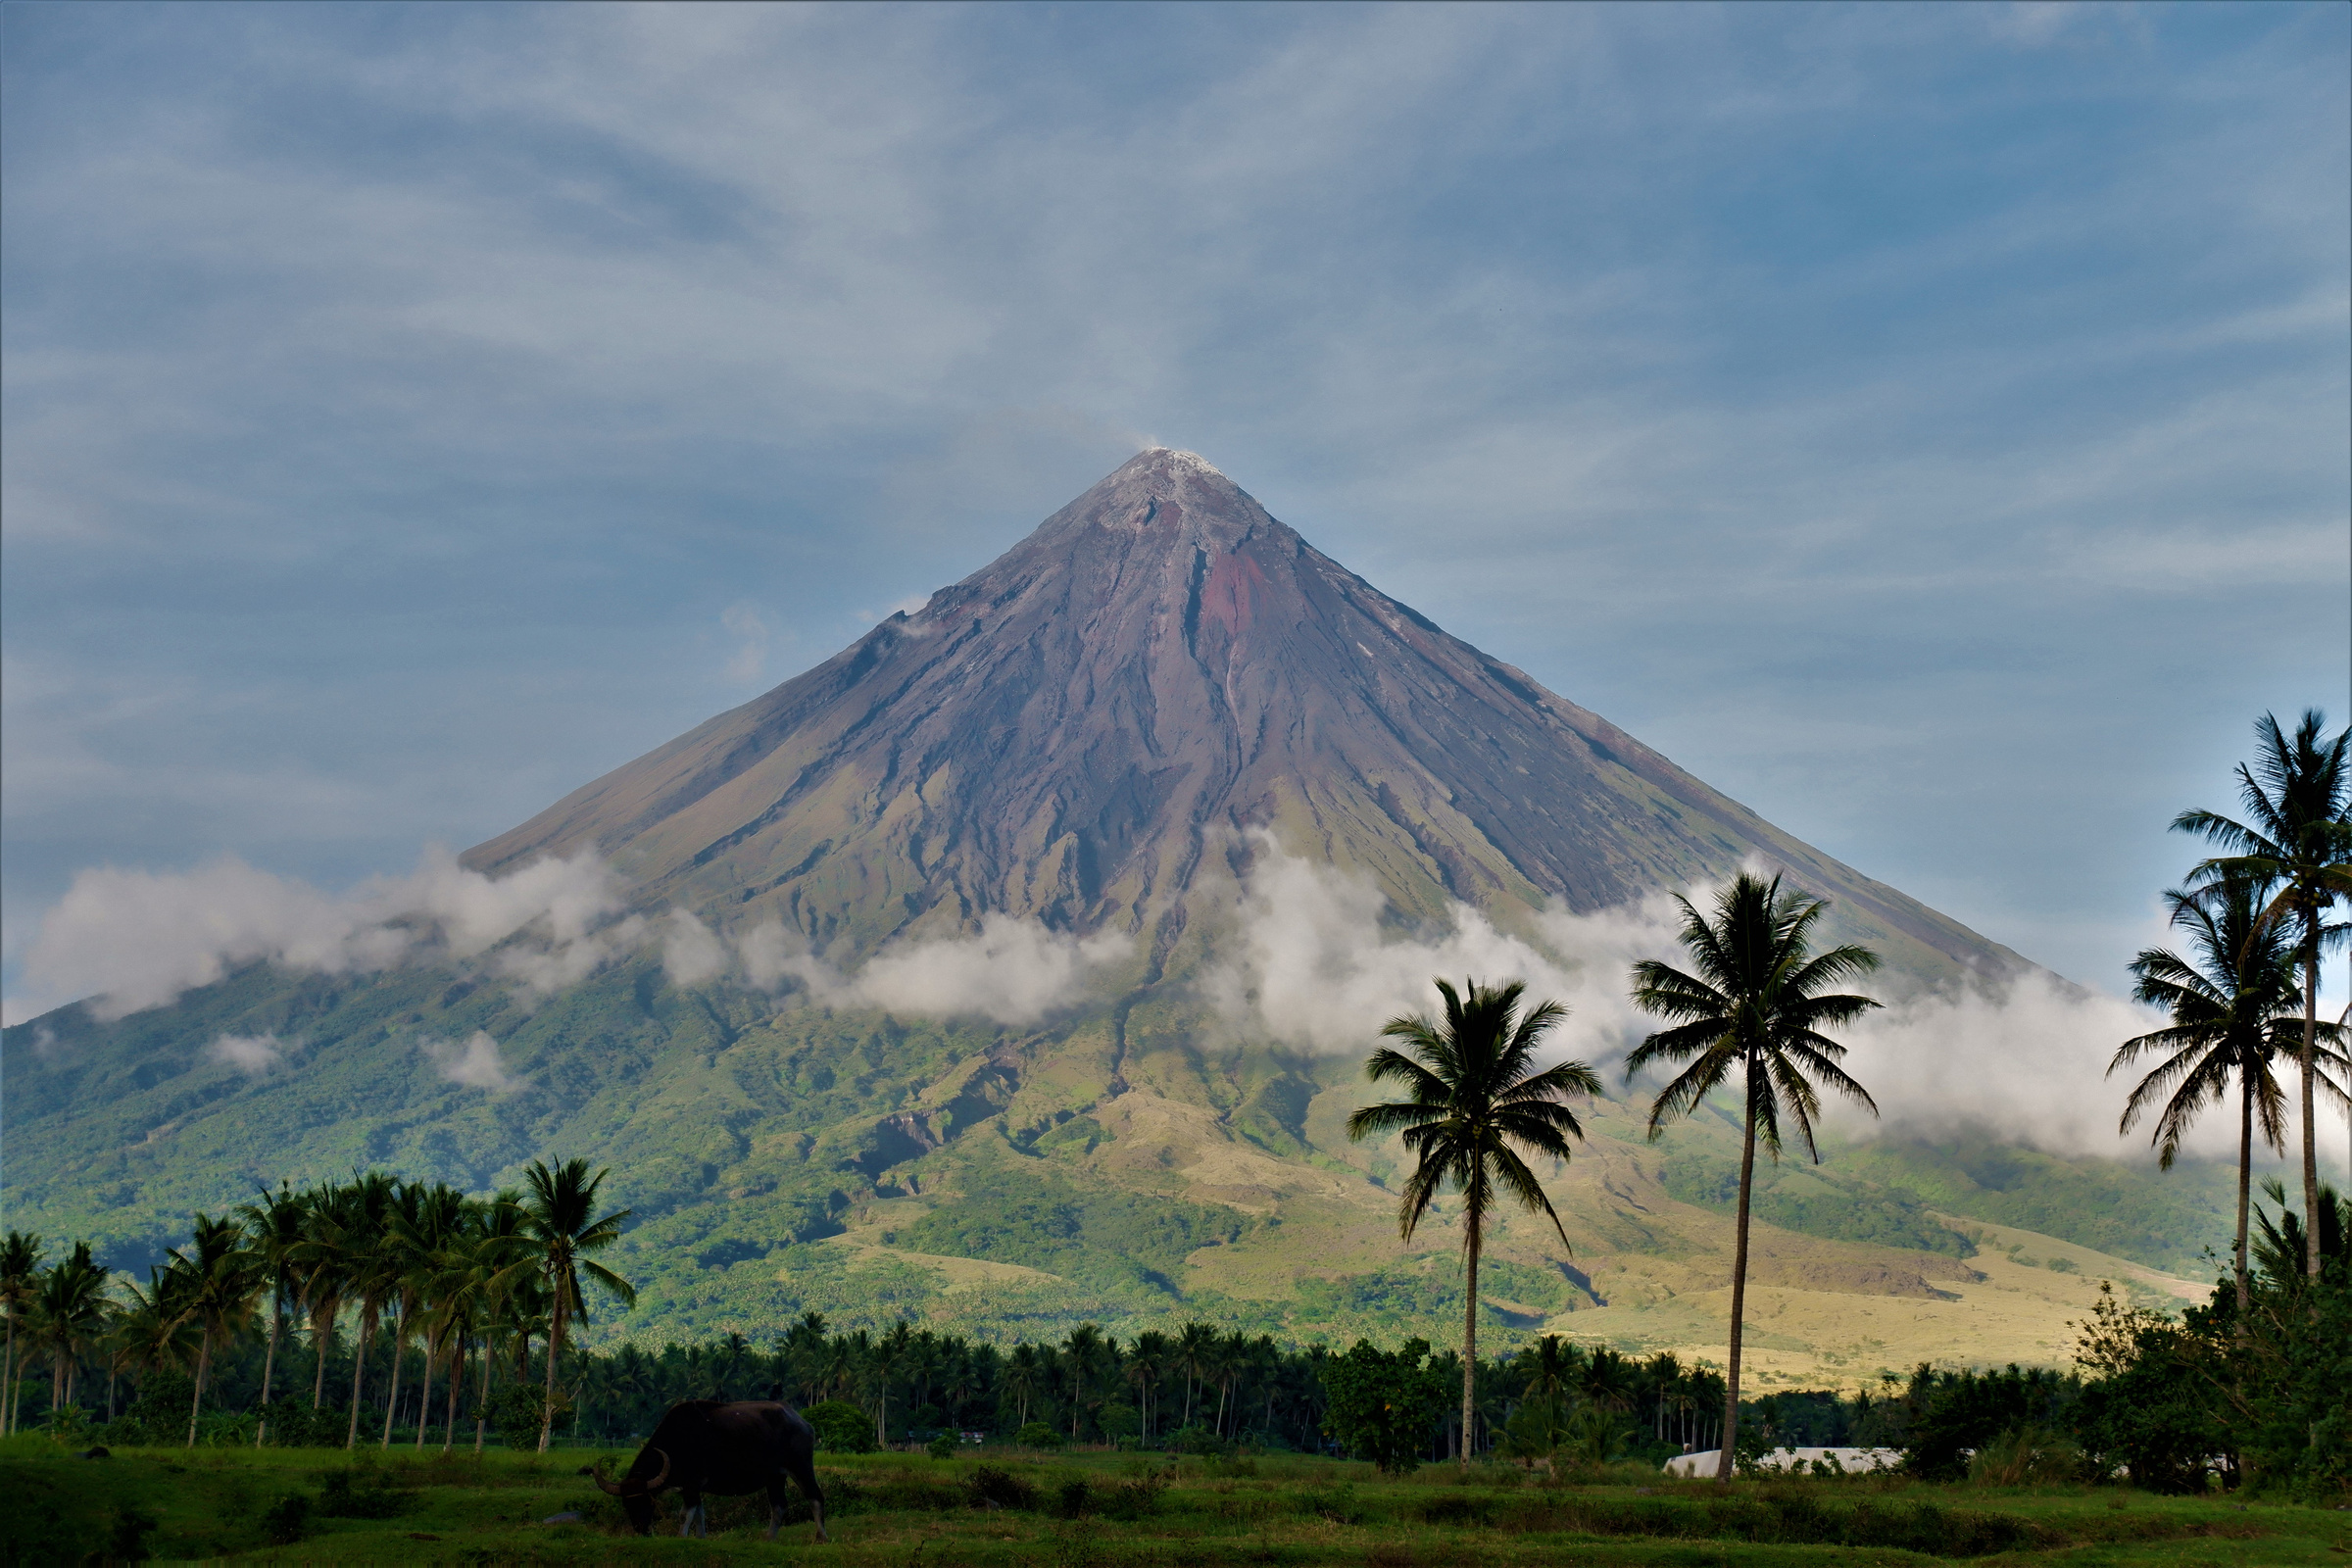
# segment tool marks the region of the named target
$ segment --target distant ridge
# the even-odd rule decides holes
[[[1371,876],[1405,917],[1436,917],[1456,899],[1509,927],[1552,898],[1582,913],[1716,877],[1760,858],[1836,901],[1841,930],[1881,945],[1896,969],[1931,983],[2027,970],[2019,956],[1781,831],[1606,721],[1440,628],[1321,554],[1199,455],[1161,448],[1141,452],[987,566],[878,626],[833,659],[591,783],[465,857],[486,872],[590,848],[614,860],[649,906],[677,903],[729,926],[774,917],[811,942],[865,953],[905,931],[947,935],[996,910],[1081,932],[1112,927],[1166,949],[1192,916],[1188,895],[1248,829],[1267,829],[1287,850]]]

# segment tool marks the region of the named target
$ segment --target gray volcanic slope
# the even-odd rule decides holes
[[[838,953],[865,953],[903,932],[948,935],[994,911],[1036,916],[1060,930],[1145,933],[1163,956],[1186,925],[1197,881],[1239,867],[1257,828],[1291,851],[1373,877],[1406,920],[1441,918],[1450,899],[1472,904],[1509,929],[1550,898],[1584,912],[1709,879],[1760,858],[1836,901],[1839,933],[1879,944],[1893,968],[1934,984],[2027,969],[2019,956],[1793,839],[1607,722],[1446,632],[1319,553],[1199,456],[1157,448],[1135,457],[983,569],[881,625],[830,661],[595,781],[465,858],[485,872],[593,848],[630,876],[647,906],[677,903],[730,927],[772,918]]]

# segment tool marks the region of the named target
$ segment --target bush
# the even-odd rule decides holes
[[[301,1541],[306,1533],[313,1504],[308,1496],[298,1494],[283,1495],[262,1512],[259,1521],[265,1540],[275,1546],[291,1544]]]
[[[402,1494],[386,1487],[381,1478],[371,1475],[360,1478],[362,1484],[355,1487],[353,1471],[330,1471],[323,1479],[316,1512],[324,1517],[382,1520],[394,1517],[407,1510],[409,1499]]]
[[[512,1448],[536,1449],[546,1411],[545,1390],[540,1384],[518,1381],[510,1383],[496,1392],[491,1400],[489,1423],[491,1430]]]
[[[2069,1436],[2032,1425],[2011,1429],[1978,1449],[1968,1468],[1972,1484],[2008,1486],[2069,1483],[2083,1479],[2085,1468],[2081,1449]]]
[[[144,1536],[159,1527],[159,1521],[151,1515],[132,1507],[118,1507],[109,1532],[107,1548],[102,1555],[105,1562],[134,1563],[147,1560],[153,1555],[144,1543]]]
[[[273,1400],[267,1408],[267,1443],[272,1446],[340,1447],[350,1428],[348,1412],[339,1405],[314,1409],[307,1399],[290,1397]]]
[[[1038,1496],[1035,1487],[1024,1479],[1005,1470],[984,1465],[977,1468],[965,1482],[965,1489],[972,1507],[1033,1509],[1037,1506]]]
[[[1074,1520],[1093,1510],[1093,1500],[1089,1484],[1083,1477],[1066,1480],[1058,1489],[1054,1512],[1057,1517],[1066,1520]]]
[[[158,1369],[141,1378],[137,1396],[126,1411],[124,1418],[136,1424],[149,1444],[184,1441],[193,1404],[194,1389],[193,1379],[173,1369]]]
[[[1431,1347],[1416,1337],[1395,1352],[1383,1352],[1363,1339],[1344,1354],[1330,1357],[1321,1374],[1330,1398],[1324,1427],[1357,1458],[1372,1460],[1385,1475],[1408,1472],[1418,1466],[1432,1427],[1445,1406],[1448,1381],[1433,1367],[1422,1364]]]
[[[1020,1427],[1012,1439],[1017,1446],[1028,1447],[1054,1449],[1063,1447],[1065,1441],[1056,1429],[1043,1422],[1032,1421]]]
[[[942,1432],[931,1439],[926,1446],[926,1451],[935,1460],[952,1459],[957,1447],[957,1440],[954,1433]]]
[[[1215,1456],[1227,1451],[1229,1445],[1205,1428],[1196,1425],[1183,1428],[1165,1438],[1165,1451],[1177,1454]]]
[[[872,1417],[857,1405],[841,1400],[825,1400],[802,1412],[815,1431],[819,1450],[860,1454],[876,1447]]]

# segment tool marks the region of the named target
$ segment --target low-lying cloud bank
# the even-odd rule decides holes
[[[253,867],[231,856],[185,873],[100,868],[80,872],[60,902],[45,914],[24,959],[24,992],[10,999],[10,1022],[84,998],[95,1017],[110,1020],[171,1002],[250,962],[265,961],[301,973],[371,973],[418,959],[470,959],[492,953],[489,969],[542,995],[582,978],[612,956],[643,945],[647,932],[643,918],[625,915],[618,878],[591,856],[544,860],[496,880],[466,869],[446,850],[434,846],[406,877],[373,879],[339,895]]]
[[[811,1002],[835,1007],[868,1006],[924,1016],[977,1016],[1007,1025],[1029,1025],[1088,999],[1101,970],[1130,956],[1134,943],[1113,932],[1081,939],[1038,922],[994,912],[983,917],[979,931],[962,937],[903,941],[885,947],[854,976],[845,975],[779,923],[765,922],[729,941],[684,911],[672,911],[663,938],[663,962],[670,980],[697,985],[729,973],[763,991],[796,987]]]
[[[1444,930],[1406,934],[1387,925],[1388,904],[1373,883],[1279,852],[1266,840],[1240,894],[1238,933],[1203,984],[1234,1031],[1329,1052],[1364,1054],[1390,1016],[1438,1009],[1433,978],[1526,981],[1532,997],[1558,1000],[1571,1015],[1552,1038],[1556,1054],[1592,1061],[1615,1089],[1626,1054],[1656,1025],[1630,1003],[1629,965],[1645,956],[1681,964],[1679,906],[1666,895],[1587,916],[1554,907],[1536,916],[1526,937],[1501,932],[1479,910],[1456,904]],[[2144,1152],[2147,1123],[2120,1140],[2116,1127],[2131,1081],[2104,1073],[2118,1044],[2161,1024],[2161,1016],[2127,1001],[2072,988],[2037,972],[1991,992],[1929,995],[1893,1002],[1837,1036],[1850,1047],[1847,1069],[1873,1093],[1881,1116],[1833,1102],[1829,1122],[1840,1130],[1936,1137],[1975,1128],[2062,1154],[2134,1155]],[[2234,1158],[2234,1119],[2218,1111],[2205,1118],[2184,1147],[2191,1155]],[[1690,894],[1702,907],[1709,889]]]
[[[102,1020],[164,1004],[251,961],[315,973],[368,973],[418,960],[469,963],[540,997],[581,980],[613,958],[657,947],[669,979],[685,986],[726,981],[819,1004],[1031,1026],[1093,999],[1136,951],[1125,935],[1075,936],[1031,920],[992,913],[969,935],[894,942],[851,974],[777,923],[721,933],[686,911],[629,913],[618,877],[593,857],[543,860],[504,878],[483,877],[434,848],[414,872],[332,895],[228,858],[189,873],[88,870],[44,918],[24,959],[26,993],[10,1001],[12,1021],[81,997]],[[1432,977],[1517,980],[1571,1008],[1556,1050],[1594,1062],[1615,1085],[1625,1054],[1651,1026],[1628,1000],[1628,966],[1639,957],[1678,958],[1679,907],[1666,896],[1586,916],[1552,907],[1514,935],[1465,905],[1428,930],[1400,930],[1377,886],[1260,841],[1200,991],[1233,1035],[1349,1054],[1368,1051],[1388,1017],[1436,1007]],[[1935,1136],[1973,1127],[2057,1152],[2116,1154],[2141,1151],[2142,1134],[2120,1142],[2115,1129],[2128,1084],[2104,1076],[2116,1045],[2160,1020],[2133,1004],[2033,974],[1998,993],[1911,997],[1845,1030],[1852,1071],[1876,1096],[1885,1131]],[[502,1094],[517,1086],[486,1033],[462,1042],[420,1041],[437,1073],[452,1082]],[[287,1068],[294,1043],[223,1034],[206,1049],[210,1058],[257,1078]],[[2232,1119],[2217,1112],[2190,1141],[2190,1153],[2230,1157]],[[1832,1122],[1859,1133],[1870,1118],[1838,1105]]]
[[[968,936],[893,943],[850,976],[774,922],[723,936],[683,909],[653,917],[627,911],[620,878],[593,856],[542,860],[499,879],[468,870],[436,846],[410,876],[372,880],[338,896],[227,858],[184,874],[105,868],[82,872],[44,917],[24,961],[25,989],[7,1003],[11,1025],[78,999],[102,1021],[166,1004],[257,960],[302,973],[367,974],[419,961],[472,962],[541,998],[581,980],[614,959],[658,944],[668,977],[688,986],[724,978],[838,1007],[874,1006],[919,1015],[983,1017],[1008,1025],[1028,1025],[1085,1000],[1101,970],[1129,956],[1134,944],[1115,933],[1079,939],[1036,921],[992,913]],[[459,1047],[426,1043],[445,1078],[497,1091],[511,1087],[485,1035]],[[221,1037],[207,1048],[211,1058],[258,1077],[285,1063],[285,1049],[274,1037]]]

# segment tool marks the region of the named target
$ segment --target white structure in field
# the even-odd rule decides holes
[[[1803,1474],[1815,1473],[1815,1465],[1847,1474],[1895,1469],[1901,1459],[1900,1450],[1877,1447],[1786,1447],[1768,1451],[1759,1462],[1767,1470]],[[1720,1449],[1679,1455],[1667,1461],[1664,1467],[1666,1474],[1687,1478],[1712,1478],[1716,1472]]]

